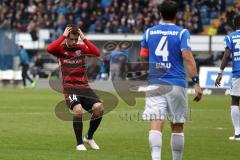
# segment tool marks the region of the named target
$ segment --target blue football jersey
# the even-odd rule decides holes
[[[225,49],[229,49],[231,51],[232,61],[232,77],[236,78],[240,77],[240,30],[236,30],[238,31],[233,32],[225,37],[224,42],[225,40]]]
[[[185,29],[179,27],[179,26],[172,24],[162,24],[149,28],[145,31],[144,35],[141,41],[141,47],[148,49],[149,53],[149,71],[148,84],[166,84],[175,85],[183,87],[186,87],[187,85],[185,70],[183,62],[182,51],[186,49],[191,51],[190,42],[190,33]]]

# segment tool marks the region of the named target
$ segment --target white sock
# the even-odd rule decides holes
[[[151,152],[152,160],[161,160],[161,155],[162,139],[162,133],[159,131],[155,130],[151,130],[150,132],[149,130],[149,144],[150,142]]]
[[[234,105],[232,106],[231,107],[231,114],[232,122],[234,127],[235,133],[235,135],[239,135],[240,133],[240,118],[239,107]]]
[[[184,133],[172,133],[171,140],[172,155],[172,159],[175,160],[182,160],[182,158],[184,147]]]

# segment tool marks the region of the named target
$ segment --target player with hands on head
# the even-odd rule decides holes
[[[96,46],[86,39],[80,28],[75,25],[68,25],[65,29],[63,35],[49,45],[47,49],[48,52],[58,58],[60,65],[60,69],[62,76],[64,97],[68,106],[73,112],[73,127],[77,142],[76,150],[83,151],[87,150],[83,143],[84,142],[88,143],[92,149],[98,149],[100,148],[96,143],[93,138],[95,132],[99,126],[102,119],[104,109],[101,101],[97,95],[93,91],[89,86],[86,72],[87,70],[85,62],[85,57],[90,56],[100,56],[100,51]],[[92,115],[88,132],[86,136],[82,137],[83,122],[82,121],[83,109],[87,111],[92,114]],[[84,44],[78,44],[79,36]]]

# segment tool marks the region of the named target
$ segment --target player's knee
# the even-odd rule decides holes
[[[183,125],[185,124],[181,123],[171,123],[172,134],[173,133],[182,133],[183,131]]]
[[[235,96],[232,96],[232,100],[231,105],[234,105],[239,106],[239,102],[240,98]]]
[[[78,105],[74,106],[73,110],[75,115],[80,116],[82,115],[82,106],[81,105]]]
[[[103,115],[104,109],[103,104],[99,102],[94,104],[92,110],[93,108],[93,112],[94,116],[99,117]]]

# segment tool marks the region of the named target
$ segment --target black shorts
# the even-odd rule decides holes
[[[83,108],[87,111],[91,111],[93,105],[98,102],[101,102],[98,96],[94,93],[92,89],[88,88],[83,88],[85,89],[79,89],[77,93],[76,92],[72,93],[68,92],[68,93],[65,92],[64,96],[67,104],[70,109],[73,110],[73,107],[78,104],[81,104]],[[77,91],[76,89],[75,91]]]

